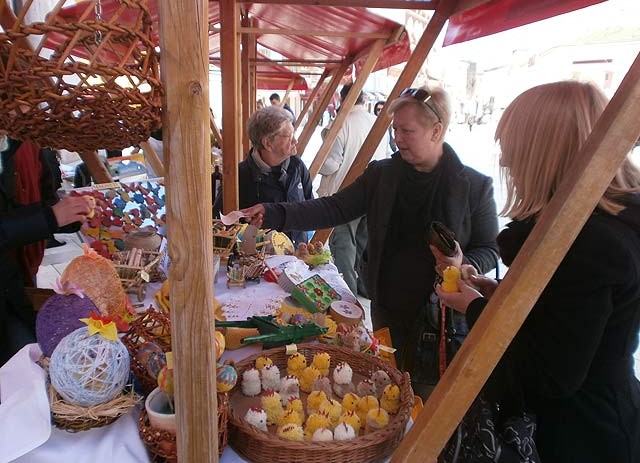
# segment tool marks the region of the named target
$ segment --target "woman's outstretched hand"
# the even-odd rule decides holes
[[[459,280],[457,281],[459,292],[445,292],[439,283],[435,289],[436,293],[440,299],[440,301],[448,307],[452,308],[458,312],[465,313],[470,303],[476,299],[482,297],[482,294],[464,281],[466,280]]]
[[[244,214],[246,221],[252,225],[256,226],[257,228],[261,228],[264,219],[265,209],[262,204],[258,204],[247,208],[239,210]]]

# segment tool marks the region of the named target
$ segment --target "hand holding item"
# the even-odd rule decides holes
[[[457,268],[461,267],[463,258],[463,254],[458,243],[455,241],[455,250],[451,256],[448,256],[441,252],[437,246],[430,244],[429,247],[435,258],[436,262],[435,268],[437,273],[441,276],[443,275],[443,272],[447,267],[452,266]]]
[[[498,285],[498,281],[483,275],[471,275],[467,281],[467,283],[471,285],[481,293],[486,299],[490,299],[495,291]]]
[[[440,301],[448,307],[460,312],[465,313],[470,303],[476,299],[482,297],[482,294],[473,288],[463,280],[457,280],[458,288],[458,292],[448,292],[442,289],[442,285],[436,285],[436,293],[440,299]]]
[[[52,209],[59,227],[67,225],[74,222],[86,222],[88,217],[93,211],[93,205],[95,205],[95,201],[93,197],[77,196],[67,196],[52,206]],[[91,202],[87,199],[87,198],[91,198]]]
[[[263,204],[258,204],[242,210],[238,211],[243,214],[243,215],[249,223],[257,227],[257,228],[261,228],[264,217],[265,211]]]

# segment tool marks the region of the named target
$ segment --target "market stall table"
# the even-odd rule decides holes
[[[75,433],[67,432],[52,425],[46,386],[46,376],[44,370],[36,363],[42,354],[38,344],[32,344],[25,347],[0,369],[0,463],[10,462],[25,463],[57,463],[61,461],[108,463],[115,461],[123,463],[148,463],[152,460],[139,437],[138,428],[139,408],[135,408],[109,425]],[[215,288],[216,299],[225,307],[224,312],[230,319],[243,320],[250,316],[273,314],[289,294],[277,284],[263,281],[259,283],[247,282],[246,288],[227,288],[225,271],[221,268]],[[358,302],[350,292],[333,264],[326,264],[313,269],[309,274],[319,273],[339,294],[344,301]],[[237,361],[261,351],[261,344],[254,344],[234,351],[227,351],[223,358]],[[272,256],[266,260],[270,268],[282,268],[296,258],[292,256]],[[220,463],[233,463],[246,461],[227,445],[220,459]],[[153,296],[160,284],[149,284],[144,303],[145,308],[154,304]]]

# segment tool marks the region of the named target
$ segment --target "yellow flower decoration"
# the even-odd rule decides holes
[[[106,323],[102,320],[98,318],[94,318],[92,313],[89,318],[83,318],[79,320],[86,324],[87,324],[90,337],[91,336],[97,334],[101,335],[105,338],[112,341],[118,341],[118,331],[115,322],[111,321]]]

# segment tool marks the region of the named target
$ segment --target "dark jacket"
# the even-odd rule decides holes
[[[348,222],[366,214],[368,222],[368,263],[366,277],[367,288],[372,300],[376,302],[380,285],[385,284],[379,280],[386,233],[392,212],[399,180],[404,162],[397,152],[392,158],[371,162],[363,174],[350,185],[333,195],[295,204],[265,204],[265,214],[264,227],[285,230],[312,230],[328,228]],[[495,267],[497,254],[495,240],[497,233],[497,218],[491,178],[463,165],[449,145],[444,144],[444,156],[448,156],[452,167],[444,173],[448,191],[439,192],[444,198],[444,217],[438,218],[453,230],[466,258],[483,273]]]
[[[40,195],[40,191],[25,191],[30,188],[34,188],[34,184],[20,180],[15,171],[15,157],[22,155],[17,150],[19,145],[12,143],[9,150],[2,152],[2,172],[0,176],[0,364],[4,364],[23,344],[34,341],[28,337],[29,331],[33,331],[35,318],[32,306],[26,297],[24,289],[24,280],[29,278],[29,271],[21,261],[24,247],[45,239],[58,229],[56,219],[50,206],[44,202],[36,202],[23,206],[18,204],[17,196],[32,197]],[[41,169],[40,163],[32,165],[32,169]],[[17,187],[20,191],[20,196],[16,191]]]
[[[629,207],[618,216],[596,213],[590,217],[558,268],[487,383],[487,389],[493,399],[501,402],[505,416],[518,413],[523,409],[536,414],[538,423],[536,442],[542,462],[597,462],[636,463],[640,461],[640,384],[634,375],[634,353],[638,346],[638,334],[640,327],[640,196],[636,195]],[[512,222],[497,238],[503,259],[508,266],[533,228],[533,223]],[[477,319],[486,303],[485,299],[477,299],[467,309],[467,319],[470,325]]]
[[[240,208],[246,208],[261,203],[287,202],[291,203],[298,202],[313,198],[311,178],[308,169],[298,156],[291,156],[287,166],[271,173],[262,172],[250,154],[238,167],[239,203]],[[294,243],[308,242],[307,233],[300,231],[291,231],[286,233]],[[214,208],[214,216],[222,210],[222,195],[218,193]]]

